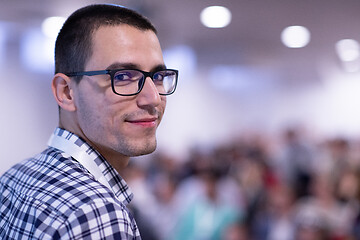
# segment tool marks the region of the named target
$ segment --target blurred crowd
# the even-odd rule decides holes
[[[298,240],[351,240],[360,239],[360,142],[344,138],[337,138],[317,140],[306,137],[300,129],[285,129],[276,139],[258,134],[247,134],[224,144],[207,149],[195,148],[183,160],[160,152],[151,155],[145,164],[133,160],[124,176],[135,195],[131,206],[144,240]]]

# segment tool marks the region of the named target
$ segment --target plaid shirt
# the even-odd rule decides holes
[[[139,231],[134,219],[126,206],[131,200],[133,195],[125,182],[120,176],[99,153],[77,136],[63,129],[57,128],[49,142],[49,147],[44,152],[13,167],[0,177],[0,239],[141,239]],[[86,162],[91,165],[85,166],[79,162]]]

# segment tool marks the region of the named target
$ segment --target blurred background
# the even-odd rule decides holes
[[[139,221],[145,239],[200,239],[270,239],[274,240],[309,239],[360,239],[357,223],[360,153],[360,46],[360,2],[356,0],[249,1],[245,0],[201,1],[126,0],[122,1],[61,0],[0,0],[0,99],[1,109],[0,160],[0,174],[14,164],[39,152],[46,146],[47,139],[57,125],[57,106],[51,94],[50,83],[53,73],[53,54],[56,35],[64,19],[80,7],[93,3],[115,3],[134,9],[148,17],[157,27],[167,66],[181,70],[177,92],[168,98],[166,115],[158,131],[158,149],[154,154],[134,159],[126,176],[135,194],[133,208],[143,221]],[[155,217],[159,220],[144,221]]]

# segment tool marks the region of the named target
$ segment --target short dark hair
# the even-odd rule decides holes
[[[134,27],[141,30],[150,30],[157,34],[157,31],[153,24],[145,17],[133,10],[121,6],[108,4],[94,4],[79,9],[68,17],[58,35],[55,46],[55,73],[65,73],[83,71],[87,61],[92,56],[92,37],[94,32],[101,26],[114,26],[124,24]],[[77,77],[76,81],[80,81],[81,77]]]

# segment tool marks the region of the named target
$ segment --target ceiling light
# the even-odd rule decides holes
[[[211,6],[202,10],[200,17],[201,22],[207,27],[212,28],[223,28],[227,26],[231,21],[231,13],[229,9],[225,7],[221,6]]]
[[[310,33],[308,29],[302,26],[289,26],[283,30],[281,35],[281,39],[284,45],[290,48],[301,48],[306,46],[310,41]]]
[[[65,21],[65,18],[63,17],[49,17],[44,20],[42,24],[42,31],[44,34],[46,36],[50,38],[56,38],[61,28]]]
[[[358,59],[360,54],[359,49],[360,49],[359,44],[356,40],[352,39],[342,39],[336,43],[336,51],[341,61],[348,62],[353,61]]]

